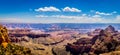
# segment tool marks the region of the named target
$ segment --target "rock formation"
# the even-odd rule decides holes
[[[25,54],[30,55],[31,55],[31,50],[27,48],[21,46],[15,45],[11,43],[10,42],[8,35],[8,32],[6,28],[1,25],[0,26],[0,55],[27,55]]]
[[[108,52],[115,51],[116,50],[119,45],[120,47],[120,38],[119,40],[120,36],[120,33],[117,33],[114,28],[115,27],[112,27],[111,25],[109,26],[104,30],[101,30],[99,33],[99,35],[92,36],[94,37],[91,39],[83,39],[85,38],[81,39],[80,39],[76,42],[72,44],[68,44],[66,47],[66,50],[71,52],[73,55],[77,55],[81,54],[84,55],[82,54],[87,53],[92,55],[96,54],[99,55],[99,54]]]
[[[110,32],[115,32],[115,28],[113,26],[109,25],[105,30],[105,31]]]
[[[8,32],[6,28],[4,26],[3,28],[1,24],[0,26],[0,43],[5,49],[7,46],[7,45],[10,41],[8,37],[7,31]]]

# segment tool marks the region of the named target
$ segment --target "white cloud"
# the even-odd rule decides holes
[[[95,15],[91,17],[96,17],[97,18],[102,16],[99,15]]]
[[[47,17],[46,18],[50,16],[40,15],[36,15],[35,17],[43,18]]]
[[[116,11],[115,11],[108,13],[98,11],[92,10],[89,11],[91,12],[95,12],[95,14],[100,15],[106,15],[104,16],[112,15],[118,12]]]
[[[0,18],[1,22],[5,22],[18,23],[120,23],[120,15],[118,15],[115,17],[111,19],[112,18],[108,19],[110,18],[104,18],[98,15],[89,16],[87,15],[76,15],[78,16],[74,15],[72,16],[68,15],[70,16],[66,15],[50,15],[52,16],[44,15],[36,15],[37,18]]]
[[[65,7],[64,9],[61,9],[65,12],[80,12],[82,11],[76,8]]]
[[[86,15],[86,16],[81,15],[81,16],[52,15],[52,16],[44,16],[44,15],[38,15],[37,17],[39,18],[55,18],[55,19],[68,19],[69,21],[66,21],[69,22],[69,23],[72,22],[72,23],[101,23],[101,22],[106,22],[106,20],[103,19],[103,18],[100,18],[99,16],[95,15],[95,16],[90,17]],[[71,21],[70,21],[71,20]]]
[[[1,20],[0,18],[1,22],[20,22],[21,20],[22,19],[14,18],[1,18]]]
[[[56,12],[56,11],[60,12],[61,11],[57,8],[52,6],[48,7],[46,7],[35,9],[35,11],[41,12],[41,11],[45,12],[49,11],[53,11]]]
[[[118,15],[117,17],[116,15],[116,20],[120,22],[120,15]]]
[[[112,15],[112,13],[107,13],[96,11],[96,14],[101,15]]]
[[[87,14],[82,14],[82,16],[87,16]]]
[[[1,21],[0,22],[3,23],[39,23],[38,20],[34,20],[36,19],[32,20],[25,18],[26,19],[20,18],[0,18]]]
[[[61,20],[65,20],[61,22],[77,23],[120,23],[120,15],[116,16],[113,21],[113,19],[108,19],[104,18],[99,15],[88,16],[88,15],[74,16],[60,15],[54,15],[50,16],[42,15],[38,15],[37,18],[50,18],[48,19],[52,18]]]
[[[83,16],[72,16],[60,15],[53,15],[49,16],[43,15],[36,15],[37,18],[59,18],[72,19],[77,19],[85,17]]]

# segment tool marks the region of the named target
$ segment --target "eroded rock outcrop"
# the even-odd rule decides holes
[[[1,25],[0,26],[0,55],[31,55],[31,50],[28,48],[27,48],[20,46],[10,43],[10,40],[8,36],[8,32],[6,28]]]
[[[37,32],[39,33],[34,33],[34,32],[28,29],[14,29],[16,30],[12,29],[13,30],[9,30],[9,35],[8,33],[10,40],[13,40],[10,42],[19,42],[24,41],[29,42],[30,41],[29,38],[33,38],[31,39],[37,38],[44,37],[42,38],[49,37],[51,35],[49,34],[41,33]]]
[[[105,31],[110,32],[115,32],[116,31],[114,27],[110,25],[105,29]]]
[[[72,44],[68,44],[66,47],[66,50],[71,52],[73,55],[77,55],[82,54],[83,55],[85,53],[93,55],[95,54],[99,55],[99,54],[108,52],[115,51],[118,46],[120,46],[120,38],[119,40],[120,36],[120,32],[119,34],[116,30],[115,32],[115,28],[110,25],[111,26],[108,26],[105,30],[101,30],[99,33],[99,35],[95,35],[92,39],[80,39],[76,42]]]

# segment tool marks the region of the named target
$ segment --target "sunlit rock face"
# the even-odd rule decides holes
[[[8,37],[8,32],[5,26],[4,28],[1,24],[0,27],[0,44],[3,42],[10,42],[9,38]]]
[[[105,29],[105,31],[110,32],[115,32],[116,31],[114,27],[110,25]]]
[[[12,44],[9,39],[8,35],[8,31],[5,26],[4,28],[1,24],[0,26],[0,55],[31,55],[32,54],[30,49],[28,48],[27,48],[20,46]]]
[[[77,40],[77,42],[72,43],[74,44],[69,44],[66,46],[66,50],[71,52],[73,55],[76,55],[83,54],[81,55],[85,54],[85,53],[94,55],[95,54],[99,55],[99,54],[108,52],[115,51],[115,50],[119,45],[120,47],[120,39],[119,41],[120,34],[114,30],[116,29],[110,25],[111,26],[108,26],[105,30],[101,30],[98,35],[93,36],[93,38],[91,39],[84,39],[84,38]]]

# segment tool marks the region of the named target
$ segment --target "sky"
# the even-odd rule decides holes
[[[120,6],[120,0],[0,0],[0,23],[120,23],[120,9],[119,4]]]

